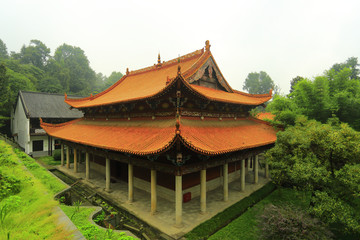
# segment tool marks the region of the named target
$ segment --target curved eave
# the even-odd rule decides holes
[[[270,141],[263,143],[255,144],[244,147],[240,147],[223,150],[217,151],[211,151],[204,149],[198,147],[193,144],[189,141],[182,137],[181,138],[181,142],[190,149],[201,154],[206,155],[215,156],[223,154],[230,153],[243,150],[260,147],[267,146],[275,143],[277,141]]]
[[[147,127],[149,131],[147,132],[149,140],[147,141],[142,141],[147,136],[145,132],[143,137],[141,131],[144,128],[133,126],[128,127],[124,124],[117,132],[115,127],[109,126],[109,129],[106,129],[106,125],[97,125],[91,126],[89,131],[85,131],[88,124],[78,125],[77,124],[86,119],[77,119],[66,123],[58,124],[43,123],[41,119],[40,125],[48,135],[67,141],[83,145],[114,151],[142,156],[147,155],[156,155],[168,150],[173,145],[176,140],[177,136],[175,132],[175,127],[166,127],[167,131],[164,132],[168,140],[161,141],[163,138],[160,132],[156,137],[157,128]],[[115,141],[111,141],[112,144],[107,144],[107,140],[116,137],[118,132],[128,134],[120,139],[115,139]],[[138,132],[138,136],[131,138],[132,134],[137,131]],[[153,143],[160,139],[160,143],[150,146]],[[145,149],[147,148],[153,148],[150,150],[138,150],[141,149]],[[106,139],[103,142],[100,138]],[[75,129],[71,126],[75,124]],[[81,128],[85,126],[85,129]],[[127,147],[122,147],[126,145]]]
[[[268,101],[272,98],[271,93],[267,94],[256,95],[248,94],[243,94],[247,97],[251,98],[255,99],[253,102],[247,102],[239,100],[230,100],[225,98],[217,97],[212,97],[201,92],[196,89],[196,87],[187,82],[181,75],[180,78],[184,84],[188,89],[196,95],[204,99],[206,99],[212,101],[222,102],[234,104],[238,104],[254,106],[260,105]],[[219,90],[212,89],[207,87],[208,91],[217,91],[222,94],[233,94],[244,95],[239,93],[239,91],[233,93],[229,93]],[[197,86],[205,89],[206,87]],[[255,100],[256,99],[260,99],[262,100],[255,101]]]

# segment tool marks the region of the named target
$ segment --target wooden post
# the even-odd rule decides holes
[[[74,173],[77,173],[77,149],[75,148],[73,149],[74,161]]]
[[[258,182],[258,155],[256,155],[254,161],[254,183],[257,184]]]
[[[247,161],[246,172],[247,174],[249,172],[250,168],[250,157],[245,161]]]
[[[228,201],[228,163],[225,163],[223,166],[223,196],[224,194],[223,199],[224,201]]]
[[[89,180],[90,178],[90,168],[89,153],[87,152],[85,153],[86,169],[86,180]]]
[[[64,145],[65,144],[61,143],[61,166],[64,166]]]
[[[70,166],[70,149],[69,148],[71,147],[67,146],[66,149],[66,168],[68,168],[69,170]]]
[[[181,227],[182,225],[182,203],[183,201],[182,196],[182,177],[181,175],[179,176],[175,176],[175,211],[176,227]]]
[[[241,174],[240,178],[241,176],[240,182],[241,180],[241,191],[245,191],[245,159],[242,159],[241,162]]]
[[[133,166],[132,164],[128,164],[128,202],[132,203],[134,199],[133,188]]]
[[[156,187],[157,181],[156,174],[156,170],[153,170],[152,168],[151,173],[151,214],[154,215],[157,209],[157,192]]]
[[[200,204],[201,212],[203,215],[206,211],[206,169],[204,169],[200,171]]]
[[[110,159],[108,158],[106,158],[106,180],[105,191],[110,192],[110,177],[111,179],[110,170]]]

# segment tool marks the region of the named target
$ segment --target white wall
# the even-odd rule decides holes
[[[18,99],[14,114],[13,115],[11,129],[12,127],[12,135],[18,134],[17,135],[19,136],[15,137],[15,139],[18,143],[20,147],[24,148],[25,152],[28,154],[31,152],[30,147],[30,120],[26,117],[24,109],[22,103],[20,99]]]

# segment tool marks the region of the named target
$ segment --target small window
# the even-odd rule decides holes
[[[37,141],[33,141],[33,149],[34,153],[36,151],[43,151],[43,140],[35,140]]]

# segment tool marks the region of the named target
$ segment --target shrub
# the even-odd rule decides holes
[[[52,157],[53,157],[55,161],[61,161],[61,150],[59,149],[57,149],[53,151]]]
[[[259,218],[259,225],[261,232],[260,239],[271,240],[279,239],[290,240],[297,240],[316,239],[323,240],[332,239],[333,235],[328,229],[324,223],[317,219],[313,218],[309,215],[303,211],[291,205],[277,206],[270,204],[265,207],[263,214]]]

